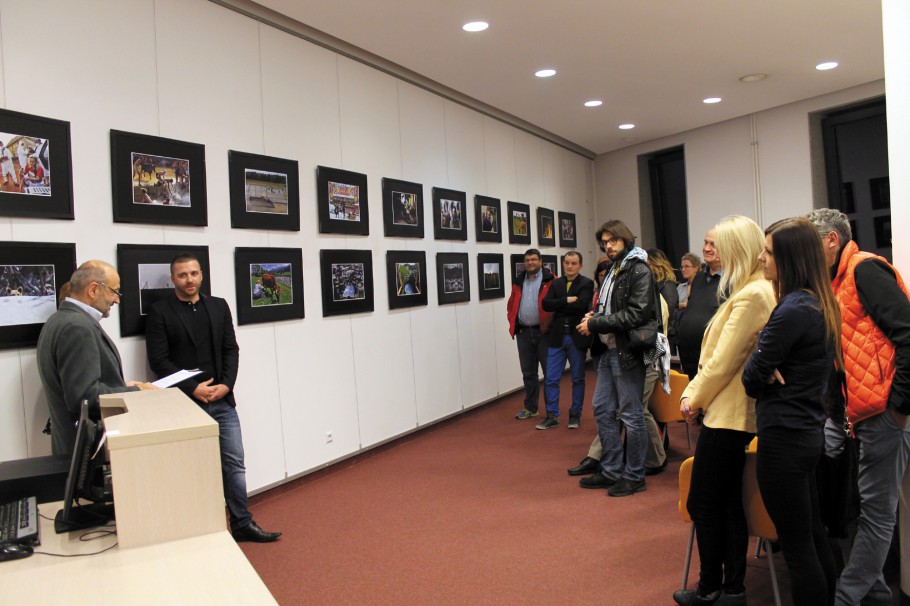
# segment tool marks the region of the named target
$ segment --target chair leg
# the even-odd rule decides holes
[[[695,527],[692,523],[686,551],[682,583],[682,588],[683,590],[687,589],[687,585],[690,568],[692,554],[695,536]]]
[[[759,537],[757,537],[756,547],[754,557],[756,559],[760,559],[763,545],[763,541],[764,540]]]
[[[779,589],[774,561],[774,557],[770,542],[766,539],[760,539],[760,543],[764,543],[764,549],[768,555],[768,559],[774,596],[776,606],[781,606]]]
[[[688,450],[690,451],[692,450],[691,437],[689,424],[686,421],[685,425],[686,429],[688,446]]]

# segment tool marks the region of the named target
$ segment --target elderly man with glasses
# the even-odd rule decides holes
[[[100,320],[109,316],[112,306],[120,302],[120,277],[114,267],[102,261],[92,260],[84,263],[73,273],[69,282],[70,292],[58,309],[47,321],[42,329],[37,346],[38,371],[46,394],[51,420],[52,453],[56,455],[70,454],[74,448],[76,427],[82,399],[95,400],[102,394],[156,388],[148,382],[124,381],[121,359],[117,347],[100,325]]]

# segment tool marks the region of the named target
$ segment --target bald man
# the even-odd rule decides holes
[[[116,346],[100,325],[100,320],[109,316],[111,308],[120,301],[120,277],[114,267],[102,261],[92,260],[81,265],[73,274],[69,282],[70,292],[42,329],[37,346],[38,371],[46,393],[51,420],[52,454],[70,454],[74,447],[76,431],[75,424],[79,416],[81,402],[84,398],[92,401],[102,394],[156,388],[148,382],[124,381],[121,360]]]

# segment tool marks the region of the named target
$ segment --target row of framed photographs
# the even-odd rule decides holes
[[[110,134],[113,213],[114,221],[157,224],[207,226],[205,145],[114,130]],[[69,122],[0,109],[0,215],[65,219],[74,219],[70,132]],[[297,161],[230,150],[228,154],[229,169],[231,226],[238,228],[300,231],[299,167]],[[319,233],[333,234],[369,235],[369,204],[366,174],[320,166],[316,170]],[[423,238],[426,230],[422,184],[383,177],[382,183],[384,236],[391,237]],[[466,192],[436,187],[432,189],[432,220],[434,239],[466,241],[468,216]],[[547,247],[559,246],[571,248],[577,247],[575,214],[540,207],[536,209],[538,246]],[[475,195],[474,208],[477,242],[503,242],[503,213],[500,199]],[[505,220],[509,243],[530,245],[532,229],[531,206],[509,200]]]
[[[76,267],[75,243],[0,242],[0,349],[34,346],[44,322],[54,313],[60,288],[68,281]],[[255,248],[237,247],[234,258],[237,320],[239,325],[304,318],[302,249],[296,248]],[[180,252],[189,252],[198,256],[204,277],[202,292],[211,294],[208,246],[152,245],[118,244],[117,267],[121,277],[120,330],[123,337],[145,334],[145,317],[153,304],[174,292],[169,263]],[[321,250],[320,263],[323,316],[371,312],[374,308],[374,290],[372,250]],[[423,251],[387,251],[386,262],[389,308],[394,309],[428,305],[427,254]],[[471,301],[469,254],[459,253],[437,253],[435,261],[437,294],[440,305]],[[514,278],[523,270],[523,255],[511,254],[511,268],[505,268],[503,254],[479,253],[476,259],[479,300],[504,298],[507,276]],[[558,262],[556,255],[543,255],[543,264],[556,274]]]

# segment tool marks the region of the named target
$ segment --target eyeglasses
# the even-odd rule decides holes
[[[683,264],[680,267],[681,270],[692,269],[696,268],[693,265]]]
[[[110,287],[103,282],[99,282],[100,285],[103,286],[118,297],[118,298],[122,298],[123,292],[122,294],[122,290],[116,290]]]
[[[600,247],[602,251],[608,246],[614,246],[622,239],[614,236],[614,237],[607,239],[601,239],[600,243]]]

